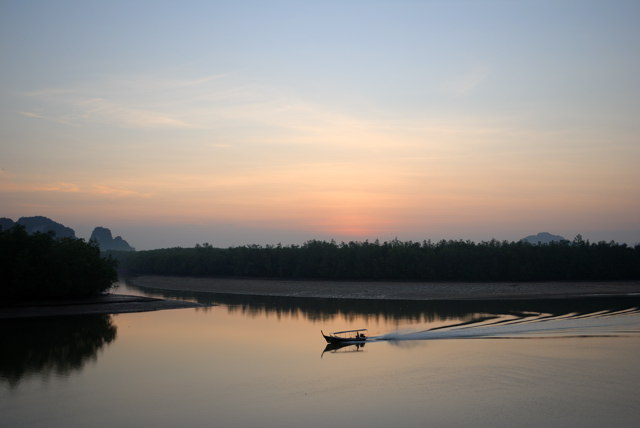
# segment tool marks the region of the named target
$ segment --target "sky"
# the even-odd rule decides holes
[[[455,239],[512,241],[544,230],[571,239],[578,234],[592,241],[640,243],[640,2],[619,0],[355,1],[33,1],[1,0],[0,15],[0,217],[47,216],[74,229],[85,240],[95,226],[108,227],[139,250],[206,243],[221,247],[251,244],[300,244],[311,239],[345,241]]]

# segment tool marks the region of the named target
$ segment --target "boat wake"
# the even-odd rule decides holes
[[[611,336],[634,335],[640,334],[640,309],[635,307],[625,309],[611,310],[604,310],[588,313],[570,313],[559,315],[534,312],[524,312],[494,315],[479,316],[468,322],[458,323],[422,331],[406,332],[395,332],[370,338],[370,340],[400,341],[411,340],[457,339],[468,338],[521,338],[544,337]]]

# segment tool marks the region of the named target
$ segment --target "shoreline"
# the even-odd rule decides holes
[[[135,277],[125,278],[123,282],[143,288],[177,291],[205,292],[223,294],[315,298],[351,299],[404,300],[513,300],[546,299],[640,295],[640,281],[558,282],[474,282],[410,282],[334,281],[220,278],[144,275]]]
[[[8,307],[0,307],[0,320],[5,319],[40,317],[96,314],[111,314],[156,311],[160,310],[205,307],[206,305],[192,302],[116,294],[105,294],[99,296],[77,299],[69,299],[57,301],[41,301],[27,302]]]
[[[203,292],[218,294],[303,298],[412,301],[534,300],[598,297],[609,297],[640,296],[640,281],[558,282],[507,282],[503,283],[487,282],[470,283],[464,282],[395,282],[299,280],[256,279],[250,278],[212,278],[144,275],[135,277],[123,278],[122,282],[145,289],[170,291]],[[97,314],[110,314],[144,312],[161,310],[205,307],[209,305],[186,301],[119,294],[106,294],[90,298],[27,302],[14,306],[0,307],[0,319]]]

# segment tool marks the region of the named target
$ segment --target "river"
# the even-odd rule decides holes
[[[454,427],[477,426],[508,427],[560,426],[565,427],[636,426],[640,416],[640,364],[640,299],[636,297],[489,302],[399,302],[278,298],[167,292],[133,289],[123,284],[115,292],[169,297],[213,304],[205,308],[123,314],[0,320],[3,341],[0,362],[0,427],[146,427],[301,427],[341,426],[358,427]],[[328,350],[319,330],[324,332],[365,327],[373,340],[362,345]]]

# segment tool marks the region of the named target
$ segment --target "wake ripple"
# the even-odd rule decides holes
[[[636,307],[612,310],[604,310],[588,313],[570,313],[558,315],[542,313],[523,312],[512,314],[489,315],[466,322],[415,332],[395,332],[371,338],[375,340],[394,341],[475,338],[520,338],[543,337],[594,336],[617,336],[633,334],[640,334],[640,309]]]

